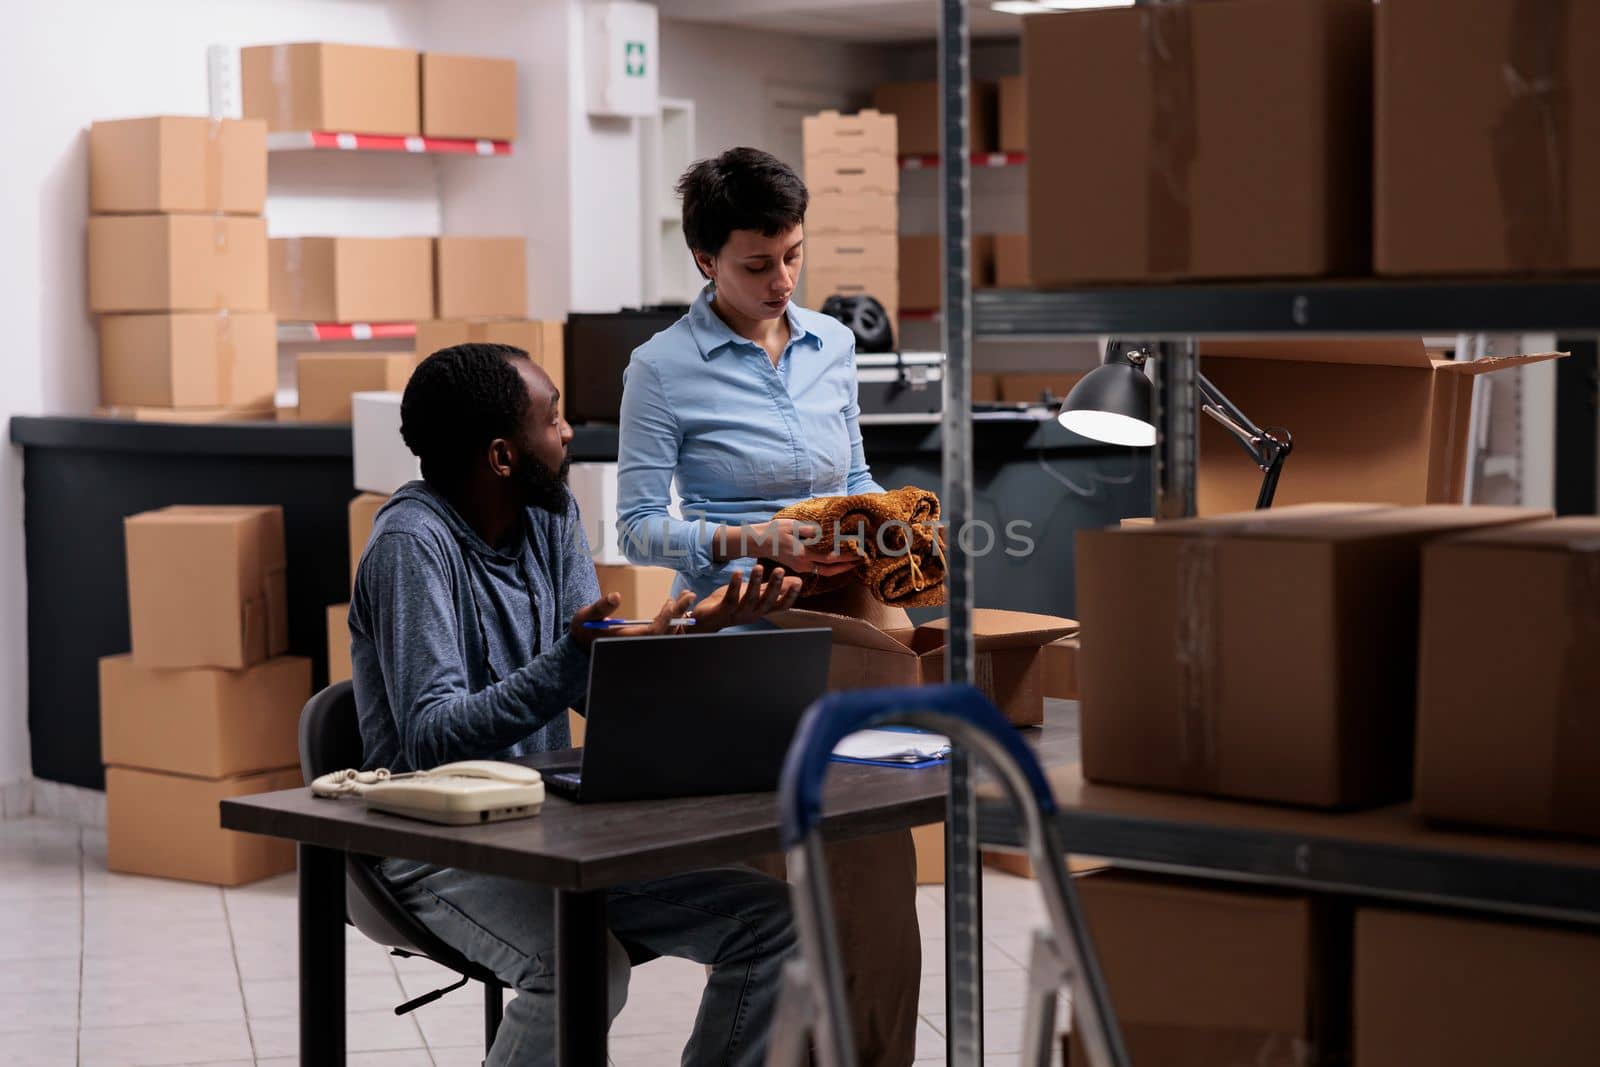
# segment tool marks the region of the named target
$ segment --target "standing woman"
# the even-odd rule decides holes
[[[634,351],[625,379],[619,441],[619,534],[630,561],[678,570],[674,591],[711,592],[738,570],[760,581],[756,556],[778,561],[788,573],[838,573],[855,565],[804,543],[810,530],[794,519],[772,519],[785,506],[815,497],[882,492],[869,473],[859,429],[854,337],[840,322],[790,302],[802,267],[807,190],[793,170],[766,152],[739,147],[693,165],[678,182],[686,241],[707,284],[685,317]],[[915,908],[915,856],[909,830],[832,845],[829,859],[857,1046],[864,1064],[903,1067],[914,1058],[921,951]],[[881,625],[905,620],[904,612],[849,595],[801,605],[866,616]],[[668,511],[674,477],[688,519],[674,519]]]

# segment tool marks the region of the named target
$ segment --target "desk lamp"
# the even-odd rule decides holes
[[[1070,391],[1057,418],[1064,427],[1083,436],[1107,443],[1146,448],[1156,444],[1156,428],[1151,418],[1152,384],[1142,369],[1151,356],[1148,346],[1113,340],[1108,343],[1102,366],[1089,373]],[[1292,435],[1282,427],[1259,428],[1211,382],[1202,374],[1197,375],[1201,410],[1228,429],[1265,476],[1255,507],[1263,510],[1272,504],[1282,466],[1292,447]]]

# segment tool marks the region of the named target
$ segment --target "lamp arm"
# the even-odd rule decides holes
[[[1201,399],[1201,410],[1227,429],[1265,475],[1257,503],[1257,509],[1265,509],[1271,505],[1284,461],[1292,449],[1292,436],[1282,428],[1264,429],[1256,425],[1207,378],[1201,373],[1197,378]]]

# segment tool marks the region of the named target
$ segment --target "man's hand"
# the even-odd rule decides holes
[[[817,547],[814,542],[822,532],[816,524],[785,518],[751,526],[744,548],[747,554],[767,557],[780,563],[793,574],[817,573],[826,577],[850,571],[857,567],[860,559]],[[751,581],[759,581],[754,572]]]
[[[668,634],[674,619],[686,613],[694,602],[694,595],[686,591],[673,600],[665,602],[655,618],[650,624],[599,629],[589,629],[583,624],[608,619],[620,604],[620,595],[616,593],[607,594],[600,600],[578,611],[572,621],[570,631],[572,639],[587,650],[596,637],[624,637]]]
[[[802,585],[801,578],[786,575],[783,568],[775,568],[770,578],[763,584],[763,568],[758,565],[752,571],[747,586],[740,572],[735,572],[727,585],[709,594],[694,607],[695,632],[714,632],[730,626],[751,623],[773,611],[792,607],[798,598]]]

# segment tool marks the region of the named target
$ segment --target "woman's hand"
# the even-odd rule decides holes
[[[659,635],[670,632],[673,621],[688,611],[694,602],[694,595],[686,591],[673,600],[666,601],[650,624],[599,629],[589,629],[583,624],[607,619],[620,603],[620,595],[616,593],[607,594],[600,600],[578,611],[572,620],[570,632],[574,641],[587,650],[597,637],[625,637]]]
[[[792,607],[798,598],[803,583],[798,577],[786,576],[782,568],[774,568],[770,578],[763,585],[763,568],[759,565],[753,568],[747,587],[740,572],[734,572],[727,586],[717,589],[698,602],[694,608],[695,627],[692,632],[714,632],[730,626],[752,623],[771,612]]]
[[[752,526],[745,547],[747,554],[765,556],[781,564],[794,574],[816,573],[826,577],[850,571],[858,566],[860,560],[817,547],[814,542],[822,532],[816,524],[783,517]]]

